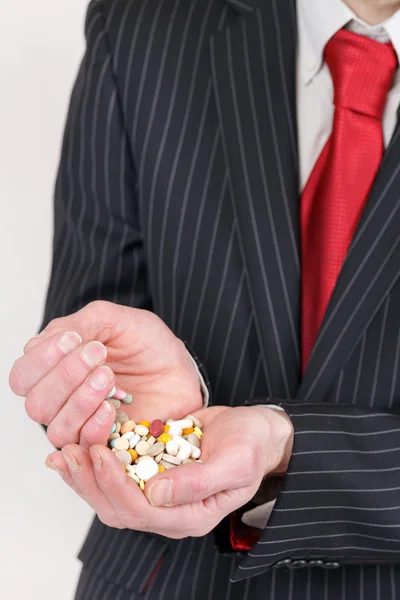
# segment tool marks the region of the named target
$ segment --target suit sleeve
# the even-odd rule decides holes
[[[250,552],[255,566],[289,566],[295,559],[302,567],[302,561],[320,559],[333,568],[339,564],[400,563],[400,414],[341,404],[299,404],[293,401],[274,402],[287,412],[293,423],[295,432],[293,452],[288,471],[271,516],[258,544]],[[260,399],[250,404],[261,404]]]
[[[135,307],[150,308],[150,299],[135,189],[136,179],[133,158],[131,154],[123,119],[118,89],[113,71],[113,61],[104,27],[104,19],[98,2],[92,2],[88,10],[85,27],[86,51],[73,90],[67,119],[55,192],[53,262],[42,327],[55,317],[72,313],[93,300],[101,299]]]

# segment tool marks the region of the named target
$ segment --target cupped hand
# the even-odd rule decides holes
[[[290,455],[293,438],[293,429],[289,418],[283,413],[264,407],[241,407],[235,408],[218,406],[204,409],[194,414],[203,422],[202,462],[195,462],[170,469],[157,475],[146,483],[144,495],[136,484],[126,474],[124,468],[110,450],[102,446],[94,446],[88,451],[81,447],[72,445],[50,455],[45,463],[60,473],[66,483],[74,489],[78,495],[92,507],[102,522],[111,527],[152,532],[176,539],[191,536],[203,536],[212,530],[224,517],[245,504],[253,497],[265,475],[269,473],[285,472]]]
[[[95,444],[105,444],[115,417],[115,410],[105,399],[115,385],[133,395],[133,403],[121,407],[133,420],[180,418],[202,407],[202,399],[197,371],[183,344],[159,318],[150,312],[98,300],[69,316],[53,320],[40,335],[29,341],[24,349],[24,355],[15,362],[10,374],[10,386],[16,394],[25,398],[26,411],[34,421],[49,426],[47,431],[50,442],[60,449],[69,444],[81,444],[85,449]]]

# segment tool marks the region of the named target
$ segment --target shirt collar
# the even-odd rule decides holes
[[[371,27],[356,16],[352,10],[341,0],[330,0],[326,3],[319,0],[297,0],[299,31],[299,43],[300,75],[302,83],[306,85],[312,80],[322,67],[324,62],[323,53],[326,44],[332,36],[350,21],[354,20],[366,27]],[[380,25],[385,28],[394,47],[400,63],[400,9],[389,19]]]

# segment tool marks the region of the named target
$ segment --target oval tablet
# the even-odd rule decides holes
[[[137,434],[135,433],[129,440],[130,448],[133,449],[134,449],[138,442],[139,442],[140,438],[139,434]]]
[[[150,426],[150,432],[153,437],[158,438],[163,432],[163,423],[160,419],[156,419],[154,420],[153,420]]]
[[[136,424],[133,420],[129,420],[122,424],[121,429],[121,433],[123,434],[127,432],[130,432],[134,430],[136,426]]]
[[[166,445],[161,442],[157,442],[151,446],[150,447],[147,452],[147,455],[152,456],[156,456],[164,451]]]
[[[147,436],[148,432],[149,434],[149,430],[146,426],[138,424],[135,428],[134,431],[142,437],[143,436]]]

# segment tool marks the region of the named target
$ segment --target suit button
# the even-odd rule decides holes
[[[331,562],[325,562],[323,568],[328,569],[335,569],[340,568],[340,563],[336,562],[337,561],[333,561]]]
[[[274,568],[287,567],[288,567],[292,564],[292,560],[288,558],[289,559],[283,559],[279,561],[273,565]]]
[[[296,560],[294,561],[293,561],[290,567],[292,569],[298,569],[303,568],[307,566],[307,562],[304,560]]]
[[[308,562],[308,566],[311,567],[323,567],[325,563],[324,562],[323,560],[309,560]]]

